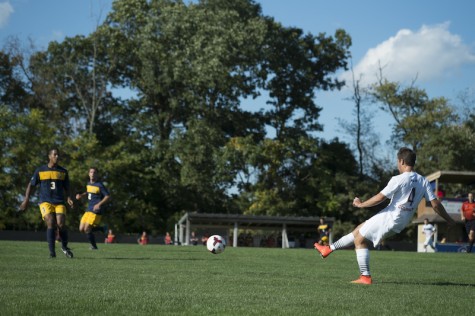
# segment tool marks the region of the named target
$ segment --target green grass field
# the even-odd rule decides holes
[[[348,284],[359,276],[354,251],[346,250],[336,252],[323,261],[313,249],[228,248],[222,255],[209,254],[203,246],[187,247],[153,245],[143,246],[127,244],[100,245],[100,251],[90,251],[86,243],[70,243],[75,259],[68,259],[59,250],[57,259],[48,259],[47,242],[22,242],[0,241],[0,315],[257,315],[473,315],[475,294],[474,254],[445,253],[371,252],[371,268],[374,284],[370,286]]]

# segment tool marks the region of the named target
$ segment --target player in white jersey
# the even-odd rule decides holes
[[[413,171],[416,159],[416,155],[411,149],[402,147],[398,152],[397,157],[397,163],[400,174],[391,178],[386,187],[379,193],[365,201],[361,201],[358,197],[353,198],[353,206],[360,208],[372,207],[381,203],[387,199],[391,200],[388,206],[365,222],[361,224],[352,232],[344,236],[330,246],[324,246],[317,243],[314,244],[315,249],[321,254],[322,258],[326,258],[329,254],[336,250],[344,248],[354,244],[356,252],[356,256],[360,271],[361,277],[351,283],[366,284],[372,284],[372,280],[369,268],[369,253],[368,246],[370,241],[376,247],[382,239],[401,232],[411,220],[414,213],[419,203],[423,197],[430,202],[434,211],[444,218],[451,226],[455,223],[447,213],[444,207],[436,197],[433,192],[428,181],[423,177]]]
[[[424,249],[426,253],[427,251],[427,246],[430,246],[434,251],[435,249],[433,244],[434,242],[434,234],[436,229],[435,228],[432,224],[431,225],[426,217],[424,220],[424,224],[422,228],[423,233],[425,236]]]

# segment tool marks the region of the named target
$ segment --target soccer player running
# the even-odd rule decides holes
[[[360,208],[372,207],[382,202],[387,199],[391,199],[388,206],[365,222],[359,225],[355,230],[329,246],[314,244],[315,249],[325,258],[336,250],[344,248],[354,244],[356,252],[356,257],[360,272],[360,277],[350,283],[365,284],[372,284],[372,280],[369,267],[369,253],[368,246],[371,241],[376,248],[382,239],[401,232],[411,220],[414,213],[419,203],[423,197],[430,202],[433,209],[451,225],[455,224],[433,192],[432,188],[427,180],[413,170],[416,160],[416,155],[411,149],[403,147],[397,152],[397,164],[400,174],[391,178],[386,187],[379,193],[365,201],[362,201],[356,196],[353,201],[353,206]]]
[[[330,225],[329,224],[325,222],[324,218],[321,217],[319,226],[317,228],[319,235],[319,239],[318,243],[321,245],[328,245],[329,241],[329,237],[331,229]]]
[[[465,223],[466,232],[467,232],[469,240],[469,246],[467,250],[468,253],[471,253],[475,239],[475,203],[473,199],[473,194],[469,192],[468,196],[468,200],[463,203],[461,207],[461,218]]]
[[[107,227],[103,227],[99,226],[101,222],[103,211],[102,207],[110,198],[109,192],[102,182],[99,179],[99,170],[95,167],[91,167],[89,170],[89,181],[86,186],[86,192],[76,195],[76,199],[78,200],[87,195],[88,201],[88,206],[87,210],[82,217],[80,223],[79,230],[86,234],[91,246],[90,247],[91,250],[98,250],[94,234],[94,231],[102,230],[107,234]]]
[[[57,148],[54,148],[49,151],[48,156],[49,160],[48,164],[39,167],[35,171],[27,187],[24,199],[20,206],[19,210],[24,211],[28,206],[30,197],[33,192],[35,187],[39,184],[39,205],[42,217],[47,226],[47,240],[50,253],[50,258],[56,258],[55,245],[55,237],[56,229],[58,229],[61,240],[63,253],[69,258],[73,258],[73,254],[68,247],[68,232],[65,223],[66,210],[65,199],[72,209],[73,201],[70,196],[68,171],[64,168],[58,165],[59,156]]]

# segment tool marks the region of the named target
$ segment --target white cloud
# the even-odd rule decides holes
[[[380,65],[383,69],[383,76],[391,81],[407,82],[415,79],[419,82],[425,82],[442,78],[449,77],[464,65],[469,64],[475,64],[475,55],[468,45],[464,44],[458,35],[452,34],[448,30],[450,23],[446,22],[435,26],[428,26],[424,25],[416,32],[406,29],[402,29],[394,36],[367,51],[365,55],[354,68],[355,78],[361,80],[360,85],[363,86],[376,81]],[[340,79],[345,79],[347,83],[351,82],[351,72],[344,72]]]
[[[2,2],[4,3],[0,3],[0,28],[3,28],[8,22],[8,20],[10,16],[14,11],[12,5],[8,2]]]

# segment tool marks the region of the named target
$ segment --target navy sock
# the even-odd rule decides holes
[[[88,232],[90,233],[87,233],[87,237],[92,247],[93,246],[94,248],[98,248],[97,247],[94,234],[92,232]]]
[[[55,255],[55,233],[56,229],[54,228],[48,228],[46,232],[48,245],[49,249],[51,255]]]
[[[60,238],[61,236],[62,248],[65,249],[66,249],[68,244],[68,232],[66,228],[62,228],[59,230]]]

